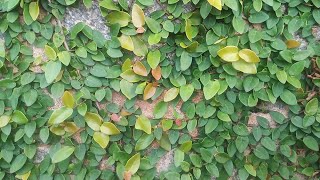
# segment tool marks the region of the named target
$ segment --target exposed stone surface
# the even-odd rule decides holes
[[[34,163],[41,163],[42,161],[49,152],[50,148],[50,146],[45,144],[41,144],[43,145],[39,145],[36,150],[36,154],[35,156]]]
[[[320,26],[314,26],[312,29],[312,33],[316,40],[320,41]]]
[[[299,42],[300,42],[300,45],[298,49],[300,50],[304,50],[307,49],[308,43],[305,39],[302,38],[300,34],[295,33],[294,35],[294,39]]]
[[[63,26],[67,28],[68,30],[76,24],[80,22],[83,22],[92,28],[99,31],[103,34],[105,38],[110,39],[109,31],[110,33],[109,27],[105,25],[106,20],[102,16],[100,11],[99,4],[97,0],[94,0],[91,8],[86,8],[81,2],[79,6],[68,7],[65,14],[63,24]]]
[[[158,176],[161,172],[165,172],[168,171],[169,168],[171,164],[172,166],[173,160],[173,154],[174,156],[173,150],[172,150],[168,152],[162,157],[161,158],[156,165],[156,169]]]
[[[48,110],[53,110],[61,108],[63,105],[61,98],[56,98],[52,97],[52,95],[47,91],[49,90],[45,89],[43,90],[45,94],[49,95],[53,100],[54,102],[54,106],[48,107]]]

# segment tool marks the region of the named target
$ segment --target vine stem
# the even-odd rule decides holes
[[[61,33],[64,37],[65,36],[63,32],[63,29],[61,21],[57,18],[56,19],[56,20],[58,24],[58,25],[61,29]],[[70,49],[66,41],[66,39],[64,39],[64,43],[63,41],[64,46],[67,51],[70,51]],[[51,4],[53,2],[50,0],[47,1]]]

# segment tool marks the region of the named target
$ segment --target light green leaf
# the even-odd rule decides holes
[[[38,18],[39,12],[39,6],[38,2],[31,2],[29,5],[29,12],[31,17],[34,21]]]
[[[140,115],[137,119],[135,124],[135,128],[143,131],[148,134],[151,134],[151,124],[149,119],[143,115]]]
[[[120,133],[119,129],[112,123],[110,122],[104,122],[100,127],[100,131],[105,134],[108,135],[115,135],[120,134]]]
[[[94,132],[93,137],[94,141],[98,143],[100,146],[100,147],[104,149],[105,148],[106,148],[109,142],[109,136],[103,133],[99,132]]]
[[[56,152],[55,153],[52,157],[52,163],[57,163],[62,161],[66,159],[70,156],[71,156],[75,149],[74,147],[70,146],[65,146],[63,147]]]
[[[12,121],[17,123],[18,124],[26,124],[29,120],[27,118],[21,111],[17,110],[13,112],[12,117]]]
[[[135,174],[138,170],[140,166],[140,153],[137,153],[128,160],[125,166],[125,170],[129,172],[130,172],[131,175]]]
[[[48,121],[48,124],[51,125],[59,124],[63,122],[71,116],[73,112],[73,109],[68,107],[61,107],[61,108],[54,111],[51,115]]]
[[[103,120],[101,119],[103,118],[99,117],[101,116],[95,113],[87,112],[84,117],[85,120],[88,125],[92,130],[96,131],[100,131],[100,127],[102,123]]]
[[[219,81],[215,80],[216,81],[209,81],[203,88],[204,96],[206,100],[208,100],[212,98],[216,95],[220,88],[220,84]]]

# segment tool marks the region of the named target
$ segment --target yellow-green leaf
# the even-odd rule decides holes
[[[85,116],[84,117],[85,120],[88,125],[92,130],[96,131],[100,131],[100,127],[102,123],[102,118],[100,117],[101,116],[95,113],[87,112]]]
[[[106,16],[107,21],[111,24],[119,24],[121,28],[122,27],[123,27],[127,26],[130,21],[130,15],[128,13],[121,11],[113,11]]]
[[[133,69],[134,73],[135,73],[142,76],[147,76],[148,74],[147,70],[143,64],[139,61],[138,61],[133,65]]]
[[[65,131],[63,127],[61,126],[51,126],[50,129],[51,132],[58,136],[63,136],[65,133]]]
[[[160,61],[161,53],[159,50],[154,50],[156,51],[150,51],[147,56],[147,61],[151,68],[153,69],[157,68],[158,65]]]
[[[132,22],[134,26],[138,28],[141,27],[145,24],[145,16],[143,10],[136,4],[134,4],[132,8]]]
[[[120,40],[121,47],[130,51],[133,51],[134,49],[134,45],[132,40],[131,37],[123,34],[119,37],[118,38],[119,42]]]
[[[62,161],[66,159],[74,152],[75,148],[71,146],[65,146],[63,147],[56,152],[54,154],[52,157],[52,163],[57,163]]]
[[[146,56],[148,52],[148,48],[144,42],[143,40],[142,40],[138,37],[132,37],[132,40],[134,45],[134,49],[133,51],[135,55],[140,56]]]
[[[182,152],[186,153],[190,151],[192,147],[192,141],[187,141],[183,143],[179,148]]]
[[[34,21],[38,18],[39,12],[39,6],[38,2],[31,2],[29,5],[29,13],[31,17]]]
[[[251,63],[255,63],[260,62],[260,60],[258,56],[257,56],[255,52],[249,49],[243,49],[239,51],[239,54],[240,58],[247,62]]]
[[[63,52],[59,52],[57,55],[60,62],[61,62],[66,66],[68,66],[70,62],[71,58],[70,53],[67,51],[61,51]]]
[[[165,94],[164,97],[164,102],[168,102],[171,101],[176,98],[179,93],[179,89],[174,87],[174,88],[169,89]]]
[[[218,56],[225,61],[230,62],[234,62],[239,60],[240,58],[238,54],[238,47],[234,46],[227,46],[221,49],[217,52]]]
[[[233,68],[241,72],[249,74],[255,74],[257,73],[257,69],[255,64],[253,63],[249,63],[243,60],[238,60],[240,61],[232,62],[232,66],[235,67]]]
[[[131,175],[135,174],[138,170],[140,166],[140,153],[137,153],[128,160],[125,166],[125,171],[129,172],[130,174],[131,172]]]
[[[137,119],[135,124],[135,128],[139,130],[141,130],[147,133],[147,134],[151,134],[151,124],[149,119],[143,115],[140,115]]]
[[[132,69],[129,69],[119,75],[121,76],[121,77],[129,82],[136,82],[140,81],[142,77],[136,74]]]
[[[2,115],[1,117],[0,115],[0,128],[5,127],[9,122],[11,118],[11,117],[6,115]]]
[[[208,0],[209,4],[216,8],[216,9],[221,10],[222,10],[222,4],[221,0]]]
[[[45,53],[49,60],[56,60],[57,55],[54,49],[47,45],[45,45]]]
[[[216,95],[220,88],[220,84],[219,81],[215,80],[216,81],[210,81],[206,84],[207,85],[203,87],[204,96],[206,100],[208,100],[212,98]]]
[[[107,135],[115,135],[120,134],[120,132],[118,128],[112,123],[108,122],[105,122],[101,125],[100,130],[101,132]]]
[[[144,91],[143,95],[143,99],[146,100],[150,98],[154,95],[156,91],[156,87],[154,87],[152,83],[148,83],[145,88]]]
[[[72,93],[68,92],[70,91],[65,91],[62,97],[62,101],[63,103],[66,107],[73,108],[75,103],[74,97],[73,97]]]
[[[15,111],[14,112],[12,116],[12,120],[18,124],[26,124],[29,120],[27,118],[21,111],[17,110]]]
[[[61,108],[54,111],[51,115],[48,121],[49,126],[50,125],[59,124],[61,123],[71,116],[73,112],[73,109],[68,107],[61,107]]]
[[[99,132],[94,132],[93,137],[93,138],[95,141],[96,142],[100,145],[103,149],[106,148],[109,142],[109,138],[110,140],[109,136],[103,133]]]
[[[122,72],[124,72],[130,69],[131,69],[132,62],[131,61],[128,57],[122,65],[122,69],[121,67]]]

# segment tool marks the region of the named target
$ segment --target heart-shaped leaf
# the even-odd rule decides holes
[[[153,86],[153,83],[148,83],[145,88],[144,91],[143,95],[143,99],[146,100],[150,98],[154,95],[156,91],[156,87]]]
[[[225,61],[230,62],[234,62],[239,60],[240,58],[238,52],[239,52],[238,47],[234,46],[227,46],[221,49],[217,52],[218,56]]]
[[[144,26],[145,22],[145,16],[143,10],[136,4],[134,4],[132,8],[132,22],[134,26],[138,28]]]
[[[102,123],[103,120],[101,119],[103,118],[99,117],[101,116],[95,113],[87,112],[84,117],[85,120],[88,125],[92,130],[96,131],[100,131],[100,127]]]
[[[161,54],[159,50],[154,50],[156,51],[150,51],[147,56],[147,61],[151,68],[153,69],[157,68],[158,65],[160,61],[160,58]]]
[[[17,110],[12,114],[12,121],[17,123],[18,124],[26,124],[29,120],[27,118],[21,111]]]
[[[150,120],[146,117],[142,115],[140,115],[137,119],[135,124],[135,128],[143,131],[148,134],[151,134],[151,125]]]
[[[100,130],[101,132],[107,135],[115,135],[120,134],[120,132],[118,128],[112,123],[108,122],[105,122],[101,125]]]
[[[136,86],[134,84],[123,79],[120,82],[120,88],[122,93],[129,99],[130,99],[134,98],[137,94],[135,92]]]
[[[62,101],[65,106],[71,108],[75,107],[74,106],[75,102],[73,95],[68,91],[65,91],[62,97]]]
[[[134,45],[132,40],[131,37],[123,34],[119,37],[118,38],[118,39],[121,45],[121,47],[130,51],[133,51],[134,49]]]
[[[174,88],[169,89],[165,94],[164,97],[164,102],[168,102],[171,101],[177,97],[179,93],[179,89],[174,87]]]
[[[158,80],[157,81],[161,79],[161,74],[162,76],[161,72],[161,68],[162,67],[158,66],[156,68],[151,70],[152,76],[156,79],[154,80]]]
[[[134,174],[138,171],[138,170],[140,166],[140,153],[137,153],[128,160],[125,166],[125,171],[130,172],[132,176]]]
[[[98,143],[100,146],[100,147],[104,149],[105,148],[106,148],[109,142],[109,136],[103,133],[99,132],[94,132],[93,137],[94,141]]]
[[[66,120],[67,119],[72,115],[73,111],[73,109],[68,107],[61,107],[61,108],[54,111],[51,115],[48,121],[48,124],[51,125],[59,124]]]
[[[71,156],[75,149],[74,147],[70,146],[65,146],[63,147],[56,152],[54,154],[52,157],[52,163],[57,163],[62,161],[66,159],[70,156]]]
[[[194,88],[192,84],[186,84],[188,85],[184,85],[180,87],[180,95],[181,99],[185,102],[186,101],[190,98],[194,91]]]
[[[137,61],[133,66],[133,71],[137,74],[143,76],[147,76],[148,74],[148,73],[144,65],[139,61]]]
[[[216,81],[209,81],[203,88],[204,96],[206,100],[208,100],[212,98],[216,95],[220,88],[220,84],[219,81],[215,80]]]
[[[239,54],[240,58],[249,63],[253,63],[260,62],[260,60],[258,56],[257,56],[255,52],[249,49],[243,49],[239,51]]]

